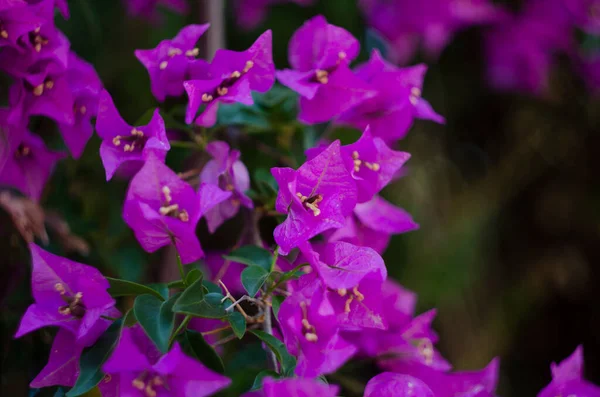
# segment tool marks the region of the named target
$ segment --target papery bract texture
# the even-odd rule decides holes
[[[305,163],[296,170],[289,168],[273,168],[271,171],[280,188],[275,205],[277,211],[288,214],[287,219],[274,230],[275,241],[279,244],[281,253],[285,255],[293,248],[322,232],[331,228],[339,228],[344,226],[345,217],[349,215],[356,205],[357,195],[356,183],[346,168],[341,155],[339,141],[335,141],[317,156]]]
[[[170,147],[166,134],[164,122],[157,109],[154,113],[152,119],[147,125],[134,127],[126,123],[119,114],[108,92],[104,90],[100,95],[96,129],[102,141],[100,153],[106,173],[106,179],[110,180],[121,164],[131,162],[139,167],[151,155],[163,162]]]
[[[107,291],[109,283],[96,268],[69,260],[52,254],[33,244],[29,244],[33,262],[32,283],[32,291],[35,303],[30,306],[22,319],[15,337],[19,337],[34,330],[48,326],[57,326],[71,332],[77,343],[85,346],[94,342],[109,326],[110,322],[100,317],[104,315],[114,316],[114,308],[115,302]]]
[[[143,167],[131,180],[127,194],[123,211],[123,217],[128,226],[132,228],[138,241],[147,252],[155,252],[158,248],[171,244],[175,245],[183,263],[190,263],[202,257],[203,252],[195,232],[198,221],[203,214],[217,204],[230,197],[231,192],[226,192],[213,185],[205,184],[201,185],[197,192],[186,182],[182,180],[158,158],[154,154],[150,154]]]

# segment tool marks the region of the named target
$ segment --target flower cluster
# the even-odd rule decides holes
[[[0,66],[16,79],[10,93],[10,108],[0,111],[0,120],[9,146],[1,165],[0,182],[10,184],[37,200],[59,154],[46,150],[40,138],[27,131],[27,118],[35,114],[55,119],[73,156],[79,156],[92,130],[90,118],[96,116],[96,131],[102,142],[99,152],[108,181],[118,174],[130,178],[121,215],[143,249],[151,253],[169,245],[176,254],[181,279],[149,286],[105,277],[96,268],[54,255],[31,243],[33,303],[23,315],[16,338],[43,327],[58,327],[47,365],[31,383],[31,387],[70,386],[69,395],[78,396],[98,387],[103,396],[208,396],[228,387],[232,381],[222,374],[221,344],[248,336],[260,339],[267,354],[269,372],[259,374],[247,396],[337,396],[341,388],[321,382],[323,376],[333,374],[354,357],[371,358],[382,372],[365,384],[365,396],[427,397],[495,397],[499,366],[498,358],[479,371],[456,371],[436,348],[438,337],[432,327],[436,312],[415,313],[416,294],[390,279],[382,256],[392,235],[418,229],[411,215],[380,197],[381,190],[404,174],[410,154],[394,149],[399,140],[405,137],[416,118],[445,122],[421,95],[426,66],[395,67],[374,50],[366,63],[350,68],[359,53],[359,41],[346,30],[328,23],[321,15],[310,20],[297,30],[288,46],[291,69],[276,71],[272,56],[272,31],[265,31],[247,51],[218,50],[211,62],[202,60],[196,43],[209,25],[188,25],[171,40],[163,40],[155,49],[135,51],[135,55],[148,70],[152,92],[158,101],[187,94],[185,117],[173,125],[190,136],[190,141],[168,140],[163,109],[154,109],[146,125],[128,125],[91,67],[69,51],[67,39],[52,25],[53,0],[30,3],[14,1],[7,7],[0,1],[0,36],[5,47],[0,54]],[[297,167],[274,167],[263,177],[273,194],[265,198],[252,189],[250,174],[229,134],[203,134],[217,122],[219,106],[254,105],[257,94],[270,91],[276,80],[298,94],[298,120],[307,125],[326,122],[354,127],[363,133],[356,142],[345,144],[324,134],[316,147],[307,148],[303,162]],[[436,25],[424,25],[420,31],[393,32],[398,38],[416,34],[430,38],[425,46],[437,52],[453,32],[471,23],[497,18],[496,10],[482,0],[474,10],[457,1],[449,9],[441,8]],[[600,389],[582,379],[582,349],[553,369],[553,381],[539,397],[583,393],[596,397]],[[203,217],[211,234],[240,212],[248,216],[237,244],[228,252],[203,252],[196,230]],[[165,163],[172,145],[190,146],[205,157],[202,168],[177,173]],[[272,230],[275,246],[262,239],[259,222],[263,217],[282,221]],[[176,5],[180,2],[129,1],[136,13],[149,13],[157,3]],[[183,269],[204,257],[207,280],[198,268]],[[135,296],[134,301],[121,302],[124,315],[116,308],[118,296]],[[423,11],[429,12],[437,3],[428,1]],[[444,32],[441,38],[431,36],[436,28]]]
[[[97,113],[99,95],[103,85],[93,67],[71,51],[69,41],[54,25],[55,3],[64,15],[68,16],[68,9],[65,1],[43,0],[39,1],[6,1],[0,8],[0,45],[2,49],[0,56],[0,69],[12,77],[13,82],[8,93],[8,108],[0,109],[0,119],[4,155],[0,164],[0,183],[13,187],[35,200],[39,200],[45,185],[56,163],[63,155],[48,149],[41,138],[28,130],[29,120],[31,116],[44,116],[54,120],[72,156],[77,158],[81,155],[88,140],[94,131],[90,121]]]

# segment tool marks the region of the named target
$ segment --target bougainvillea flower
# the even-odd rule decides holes
[[[326,291],[320,280],[315,280],[286,299],[281,305],[278,316],[285,343],[289,352],[298,357],[298,361],[295,372],[298,376],[309,377],[314,377],[335,371],[342,365],[356,352],[356,348],[342,339],[339,335],[339,330],[334,309],[327,297]]]
[[[140,166],[152,153],[163,162],[170,147],[166,134],[164,122],[157,108],[150,122],[144,126],[133,127],[125,122],[119,114],[108,92],[104,89],[100,95],[96,125],[97,132],[103,141],[99,150],[106,173],[106,179],[110,180],[120,165],[126,162],[137,162]]]
[[[410,157],[409,153],[391,150],[381,138],[373,137],[370,131],[370,127],[368,125],[362,135],[355,143],[341,147],[341,154],[348,170],[356,181],[358,193],[358,203],[363,203],[369,201],[390,182],[398,171]],[[306,154],[308,159],[312,158],[323,149],[318,147],[318,148],[307,150]]]
[[[554,61],[554,56],[559,53],[570,53],[574,47],[572,36],[572,24],[562,0],[532,1],[526,3],[524,10],[517,16],[507,18],[490,31],[486,38],[486,50],[487,72],[490,83],[495,89],[505,91],[517,91],[537,95],[544,93],[548,90],[549,78]]]
[[[158,12],[158,7],[160,6],[180,14],[184,14],[188,12],[189,6],[186,0],[124,0],[129,14],[133,16],[140,16],[154,22],[161,21]]]
[[[385,342],[387,337],[395,338],[402,337],[397,335],[410,324],[414,316],[417,297],[415,293],[406,289],[391,279],[387,279],[380,286],[377,294],[381,302],[386,304],[381,306],[380,315],[387,326],[387,330],[371,328],[364,328],[357,332],[342,332],[344,339],[356,345],[360,350],[361,354],[371,357],[377,356],[381,352],[381,347]]]
[[[301,251],[305,258],[314,270],[316,270],[326,287],[335,290],[341,289],[345,291],[356,287],[362,279],[371,274],[375,275],[377,279],[381,282],[387,278],[387,271],[383,260],[380,255],[370,248],[356,246],[352,244],[344,242],[336,242],[317,247],[315,251],[309,242],[306,241],[299,245]]]
[[[9,91],[9,103],[12,109],[10,121],[14,123],[25,120],[31,115],[39,115],[48,117],[54,119],[57,123],[74,124],[73,109],[74,100],[65,74],[57,64],[51,63],[45,70],[38,74],[28,75],[25,79],[15,82],[11,87]]]
[[[19,337],[34,330],[48,326],[57,326],[71,332],[75,337],[76,342],[85,346],[95,341],[109,326],[110,322],[100,317],[104,315],[114,315],[114,308],[115,302],[107,291],[109,283],[96,268],[69,260],[52,254],[32,243],[29,245],[32,258],[33,269],[32,274],[32,291],[35,303],[30,305],[22,319],[15,337]]]
[[[538,397],[572,396],[573,395],[579,397],[596,397],[600,396],[600,387],[593,384],[583,379],[583,347],[579,345],[571,355],[558,364],[552,363],[551,367],[552,375],[552,382],[542,390],[538,395]]]
[[[434,347],[439,338],[432,328],[431,324],[436,315],[436,310],[431,310],[416,317],[409,323],[402,327],[400,331],[396,332],[390,332],[380,336],[379,354],[386,356],[378,361],[379,366],[387,370],[395,372],[403,372],[398,369],[415,364],[422,364],[439,371],[446,371],[452,368],[451,366]]]
[[[425,383],[418,379],[408,375],[393,373],[389,372],[385,372],[374,377],[367,383],[363,397],[436,397],[433,392]]]
[[[133,229],[136,237],[143,248],[148,252],[154,252],[159,248],[173,243],[177,249],[183,263],[191,263],[204,255],[195,232],[197,224],[201,216],[214,206],[230,197],[231,192],[223,191],[216,186],[203,183],[196,194],[191,186],[180,178],[158,158],[154,154],[150,154],[140,171],[131,180],[124,205],[123,216],[128,226]]]
[[[453,397],[457,396],[476,397],[496,397],[495,391],[498,381],[499,363],[499,359],[494,359],[484,369],[477,371],[465,371],[450,373],[421,364],[412,364],[406,363],[400,367],[397,372],[412,376],[419,379],[429,386],[436,397]]]
[[[298,116],[299,120],[308,123],[316,123],[326,121],[375,94],[368,85],[352,73],[348,66],[351,61],[355,59],[359,51],[359,43],[349,32],[342,28],[329,24],[323,16],[317,16],[305,22],[303,26],[295,32],[290,41],[288,52],[289,62],[293,69],[288,69],[277,72],[277,78],[284,85],[299,93],[301,97],[299,102],[300,112]]]
[[[357,204],[352,215],[347,218],[344,227],[325,232],[326,240],[330,242],[339,241],[345,241],[359,246],[370,247],[380,254],[384,252],[388,245],[392,235],[404,233],[418,229],[419,225],[415,223],[411,215],[403,209],[393,205],[379,196],[375,196],[372,200],[364,203]]]
[[[21,37],[41,27],[48,20],[43,16],[38,14],[35,7],[31,7],[13,6],[15,1],[8,1],[8,3],[0,4],[0,47],[7,46],[18,47],[19,43]]]
[[[278,379],[266,378],[263,381],[263,386],[261,390],[254,393],[253,392],[244,394],[243,397],[278,397],[282,396],[309,397],[317,396],[322,397],[336,397],[339,391],[339,387],[335,385],[329,385],[315,379],[297,378]]]
[[[112,354],[102,367],[103,371],[112,376],[118,376],[120,396],[179,396],[202,397],[209,396],[226,387],[231,383],[230,379],[214,372],[207,368],[200,362],[185,355],[178,343],[174,344],[170,351],[161,357],[157,357],[155,348],[151,347],[151,342],[137,326],[130,328],[124,328],[119,342]]]
[[[148,71],[150,77],[152,94],[160,101],[163,102],[166,96],[178,96],[184,93],[183,81],[189,79],[189,66],[199,54],[199,50],[196,46],[199,39],[209,27],[209,24],[202,25],[189,25],[180,30],[178,34],[171,40],[164,40],[160,42],[156,48],[147,50],[136,50],[135,55]]]
[[[251,30],[257,27],[263,22],[267,15],[268,8],[273,5],[277,4],[293,2],[294,3],[303,6],[314,4],[315,0],[237,0],[235,3],[235,9],[236,21],[241,28],[245,30]]]
[[[219,103],[232,103],[237,102],[248,105],[253,105],[251,91],[266,92],[273,86],[275,78],[275,70],[272,58],[272,31],[267,29],[253,44],[247,51],[239,52],[223,49],[218,50],[209,66],[203,79],[185,81],[184,86],[189,98],[189,102],[186,115],[186,123],[191,124],[200,108],[204,104],[203,112],[194,120],[196,124],[209,127],[215,124]]]
[[[356,183],[346,168],[340,153],[340,142],[336,140],[317,156],[306,162],[296,170],[289,168],[272,168],[271,172],[280,187],[275,205],[277,211],[288,214],[286,220],[275,228],[274,235],[275,240],[280,247],[280,251],[284,256],[293,248],[322,232],[331,228],[339,228],[344,226],[346,216],[350,214],[356,205],[357,195]]]
[[[35,388],[39,388],[59,385],[70,387],[74,385],[79,374],[79,359],[83,350],[84,346],[74,342],[74,336],[67,329],[60,329],[55,337],[51,348],[48,362],[38,375],[31,381],[30,387]]]
[[[11,186],[17,189],[32,199],[38,201],[42,194],[44,188],[57,162],[65,156],[61,153],[51,151],[47,149],[42,139],[38,136],[25,131],[24,133],[19,132],[20,140],[12,143],[9,136],[9,147],[11,151],[3,166],[0,170],[0,184]],[[10,131],[15,131],[24,130],[24,128],[16,127],[10,127]]]
[[[435,112],[427,101],[421,97],[424,78],[428,67],[424,64],[403,68],[398,68],[386,62],[377,50],[373,50],[369,61],[357,67],[355,71],[356,75],[369,84],[378,93],[372,98],[364,101],[340,115],[336,122],[353,126],[360,129],[364,129],[369,126],[373,136],[382,138],[388,143],[405,137],[409,130],[415,118],[425,119],[444,124],[444,118]]]
[[[69,84],[74,100],[73,112],[74,124],[59,124],[59,129],[66,145],[74,158],[79,158],[83,151],[87,142],[93,133],[93,127],[90,120],[97,115],[98,109],[99,96],[102,89],[102,83],[93,66],[80,58],[71,51],[69,58],[68,68],[66,72]]]
[[[231,198],[219,204],[209,211],[205,216],[209,230],[212,233],[225,221],[233,217],[238,213],[240,206],[248,208],[253,208],[253,202],[245,193],[250,187],[250,180],[247,168],[240,160],[240,152],[237,150],[231,150],[228,144],[222,141],[213,141],[206,146],[206,150],[213,158],[203,168],[199,178],[201,182],[219,186],[221,189],[232,192]]]
[[[403,64],[407,63],[421,44],[427,56],[433,58],[437,57],[449,42],[456,32],[474,25],[493,23],[502,18],[503,12],[494,6],[490,0],[480,0],[465,2],[461,0],[422,0],[418,2],[407,0],[397,0],[392,2],[383,0],[360,0],[359,5],[366,17],[367,23],[389,42],[388,50],[390,59],[396,63]]]

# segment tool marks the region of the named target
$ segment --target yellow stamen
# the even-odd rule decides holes
[[[165,70],[166,69],[168,65],[168,61],[162,61],[159,65],[159,69],[161,70]]]
[[[45,85],[41,84],[36,86],[33,88],[33,94],[36,96],[40,96],[43,94],[44,90],[44,86]]]
[[[69,306],[64,306],[66,307],[60,307],[58,310],[58,311],[61,315],[65,315],[66,316],[71,314],[71,310]]]
[[[80,105],[79,112],[83,115],[85,115],[87,113],[87,109],[86,106],[82,105],[81,107]]]
[[[54,86],[54,82],[51,80],[49,80],[45,82],[45,87],[48,89],[52,89]]]
[[[228,88],[226,87],[218,87],[217,90],[217,92],[219,96],[223,96],[227,94],[228,92]]]
[[[134,127],[131,131],[131,135],[141,137],[145,136],[144,135],[143,131],[139,130],[135,128]]]
[[[337,289],[337,294],[338,292],[339,296],[344,297],[347,293],[347,289],[345,288],[340,288],[342,289]]]
[[[345,313],[349,313],[351,311],[351,307],[350,306],[354,298],[354,295],[350,295],[348,299],[347,299],[345,303],[344,310]]]
[[[8,39],[9,35],[7,31],[3,29],[3,30],[0,31],[0,37],[2,37],[4,39]]]
[[[380,165],[377,163],[375,163],[365,162],[365,166],[371,170],[376,172],[380,170]]]
[[[201,98],[203,102],[211,102],[213,100],[213,96],[209,94],[205,93],[204,93]]]
[[[359,302],[362,302],[364,299],[364,295],[358,291],[358,286],[355,286],[352,290],[353,293],[356,297]]]
[[[141,391],[145,389],[146,385],[141,379],[140,379],[137,378],[132,381],[132,385],[137,389]]]
[[[414,87],[411,89],[411,93],[409,97],[410,102],[415,106],[416,106],[420,97],[422,93],[421,89],[417,88],[419,87]]]
[[[162,216],[167,215],[172,212],[178,210],[178,204],[173,204],[166,207],[160,207],[159,212]]]
[[[55,290],[61,294],[62,295],[63,295],[67,292],[66,291],[62,283],[56,283],[54,286]]]
[[[244,73],[248,72],[254,65],[254,62],[250,60],[248,60],[245,65],[245,66],[243,70]]]
[[[149,397],[155,397],[157,396],[157,392],[153,389],[152,384],[147,384],[145,389],[144,391],[146,396]]]
[[[167,186],[163,186],[162,188],[162,192],[165,198],[165,200],[168,204],[169,203],[172,201],[171,192],[170,188]]]
[[[183,52],[180,49],[176,48],[170,48],[168,52],[168,56],[171,57],[173,57],[177,55],[179,55]]]
[[[120,146],[121,142],[120,139],[122,138],[119,136],[117,136],[113,138],[112,142],[114,146]]]
[[[322,84],[327,84],[328,82],[328,72],[325,70],[323,70],[317,69],[315,73],[317,81],[321,83]]]
[[[186,51],[185,55],[189,57],[195,57],[199,55],[199,48],[194,48],[191,50]]]
[[[181,221],[186,222],[190,221],[189,220],[189,215],[187,211],[186,210],[182,210],[179,214],[178,217]]]
[[[306,340],[310,342],[316,342],[318,341],[318,337],[317,334],[308,332],[310,333],[306,333],[305,336]]]
[[[240,72],[236,70],[237,71],[232,72],[230,76],[232,78],[237,78],[241,77],[241,73]]]

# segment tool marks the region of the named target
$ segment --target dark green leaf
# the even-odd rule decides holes
[[[153,289],[159,293],[163,298],[163,300],[168,300],[169,298],[169,288],[167,284],[163,283],[157,283],[153,284],[149,284],[148,287]]]
[[[189,286],[199,279],[203,278],[203,273],[198,269],[192,269],[185,277],[185,284]]]
[[[238,338],[238,339],[242,339],[246,331],[246,321],[243,315],[237,311],[233,311],[227,318],[231,326],[234,333]]]
[[[116,345],[122,330],[123,321],[120,319],[113,323],[94,345],[84,350],[79,363],[80,373],[74,386],[67,394],[68,397],[80,396],[92,389],[104,378],[104,374],[100,368],[109,356]]]
[[[222,360],[213,347],[208,344],[201,333],[200,333],[187,329],[183,340],[183,349],[189,354],[196,357],[200,361],[209,368],[219,373],[224,373],[224,365]]]
[[[181,280],[177,280],[168,283],[168,288],[171,289],[185,289],[185,283]]]
[[[150,295],[142,295],[137,297],[134,303],[134,312],[138,321],[146,333],[161,352],[166,353],[168,350],[169,339],[174,326],[175,314],[172,309],[175,302],[179,297],[175,295],[165,302],[161,301],[155,297]]]
[[[289,354],[283,343],[272,335],[262,331],[258,330],[248,330],[253,334],[263,341],[274,353],[277,359],[281,365],[281,373],[285,375],[290,374],[294,369],[296,365],[296,360],[293,356]]]
[[[209,293],[221,293],[221,288],[216,284],[210,281],[206,280],[204,280],[203,283],[203,285]]]
[[[264,378],[269,377],[276,379],[279,379],[281,376],[276,372],[272,370],[264,370],[257,374],[257,375],[252,386],[251,391],[255,391],[261,389]]]
[[[110,288],[107,290],[112,297],[129,296],[133,295],[134,296],[140,295],[147,294],[153,295],[160,299],[164,301],[165,299],[160,292],[154,289],[144,285],[129,281],[125,280],[106,277],[110,284]]]
[[[272,298],[272,307],[274,316],[278,321],[278,313],[282,302],[284,301],[285,297],[280,295],[274,295]]]
[[[270,273],[262,267],[256,266],[250,266],[242,271],[241,276],[241,281],[249,296],[254,297],[260,289],[268,277]]]
[[[265,114],[257,106],[249,106],[237,103],[220,106],[219,107],[217,115],[217,125],[242,125],[246,127],[253,127],[253,132],[270,132],[270,124]]]
[[[268,272],[272,271],[273,256],[268,250],[254,245],[245,245],[233,251],[228,255],[224,256],[225,259],[251,266],[257,266],[262,268]]]
[[[175,303],[173,310],[174,312],[188,314],[196,317],[209,318],[223,318],[227,316],[227,312],[225,310],[225,303],[222,301],[224,297],[221,293],[205,293],[201,277],[186,289]]]

